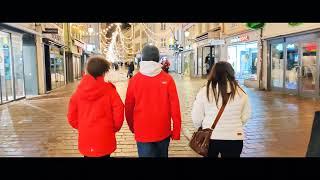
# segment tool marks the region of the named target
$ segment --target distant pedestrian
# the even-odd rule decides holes
[[[235,73],[231,65],[227,62],[222,61],[215,64],[212,69],[208,78],[207,86],[202,88],[197,95],[192,110],[192,118],[195,128],[197,129],[201,127],[202,129],[211,128],[218,113],[223,104],[226,104],[225,108],[212,133],[209,146],[208,157],[217,157],[220,153],[222,158],[227,157],[240,157],[243,147],[244,132],[243,127],[249,118],[251,113],[251,108],[250,108],[248,95],[244,92],[235,79]]]
[[[128,70],[127,78],[132,78],[134,70],[135,69],[133,61],[129,63]]]
[[[87,73],[81,81],[76,91],[70,99],[68,113],[68,121],[72,127],[78,130],[78,148],[81,154],[82,154],[86,157],[109,157],[116,149],[116,142],[115,133],[119,131],[122,126],[124,119],[124,106],[122,101],[116,90],[115,86],[111,83],[104,81],[104,77],[110,68],[110,63],[102,57],[98,56],[94,56],[89,59],[87,66]]]
[[[164,59],[161,64],[162,64],[162,68],[167,74],[169,72],[170,64],[169,60],[168,59]]]
[[[119,64],[117,63],[113,64],[115,65],[115,70],[118,71],[119,69]]]
[[[170,139],[176,140],[180,140],[181,121],[180,106],[177,92],[174,80],[170,75],[162,71],[162,66],[159,62],[159,51],[157,47],[150,45],[146,45],[142,51],[142,60],[140,63],[140,70],[129,82],[126,96],[125,105],[126,119],[132,133],[134,133],[137,144],[139,157],[168,157],[168,150]],[[171,124],[173,120],[173,129],[171,129]]]

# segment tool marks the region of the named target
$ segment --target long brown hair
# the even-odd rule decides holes
[[[233,100],[237,91],[237,87],[239,87],[238,83],[235,78],[235,73],[230,63],[224,61],[220,61],[215,64],[211,70],[211,71],[208,77],[207,88],[207,97],[210,102],[209,96],[210,86],[212,87],[213,92],[217,107],[218,107],[218,101],[220,96],[222,96],[222,104],[226,104],[229,98]],[[231,93],[226,92],[228,91],[228,81],[230,84]],[[218,84],[218,92],[216,87]]]

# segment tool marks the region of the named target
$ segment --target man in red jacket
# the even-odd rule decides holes
[[[130,79],[126,95],[125,106],[126,119],[130,129],[135,135],[135,140],[136,138],[139,157],[168,157],[168,150],[170,139],[176,140],[180,140],[181,120],[181,116],[178,96],[174,80],[170,75],[161,70],[162,66],[159,62],[159,51],[157,47],[148,45],[142,49],[142,60],[140,63],[140,71],[131,79]],[[173,121],[173,130],[171,130],[171,118]]]
[[[124,119],[124,106],[117,92],[115,86],[111,83],[104,82],[104,75],[110,68],[110,63],[102,57],[96,56],[89,59],[87,66],[87,70],[88,74],[83,77],[76,91],[72,96],[70,100],[68,114],[68,121],[72,127],[78,130],[78,146],[80,153],[87,157],[110,157],[110,154],[116,150],[116,142],[115,133],[119,131],[122,126]]]

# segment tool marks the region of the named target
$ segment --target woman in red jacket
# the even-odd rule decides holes
[[[68,114],[68,121],[72,127],[78,130],[78,146],[80,153],[87,157],[110,157],[110,154],[116,150],[116,142],[115,133],[119,131],[122,126],[124,119],[124,106],[113,84],[104,81],[104,75],[110,68],[110,63],[102,57],[96,56],[89,59],[87,66],[87,70],[88,74],[83,77],[76,91],[72,96],[70,100]]]

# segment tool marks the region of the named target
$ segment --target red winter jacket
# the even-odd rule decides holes
[[[80,153],[86,156],[98,157],[100,156],[109,155],[116,150],[116,141],[115,134],[122,126],[124,119],[124,106],[113,84],[105,82],[102,76],[95,79],[90,75],[85,75],[81,81],[76,91],[72,96],[70,100],[68,114],[68,121],[72,127],[78,130],[78,146]]]
[[[171,76],[161,70],[160,74],[153,77],[145,76],[140,72],[133,77],[129,82],[125,103],[125,109],[126,119],[130,129],[135,135],[136,142],[158,142],[170,136],[175,140],[180,140],[181,120],[179,101],[175,83]],[[171,130],[171,117],[173,121],[173,130]]]

